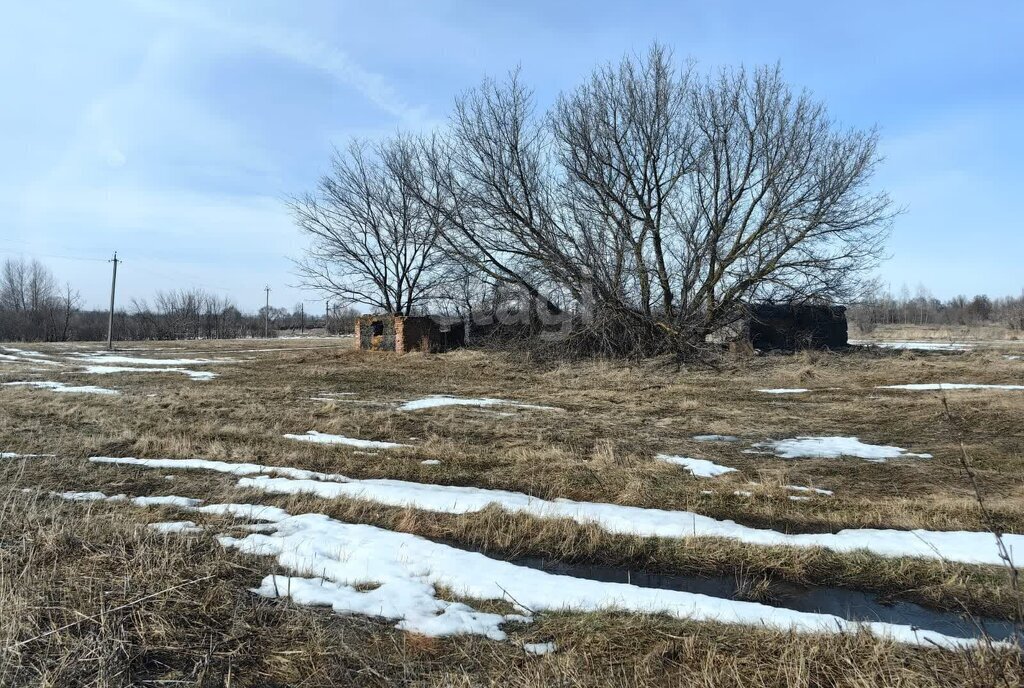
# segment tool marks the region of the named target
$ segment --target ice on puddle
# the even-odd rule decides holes
[[[709,460],[672,455],[659,454],[655,457],[657,461],[675,464],[683,467],[696,477],[714,477],[736,471],[737,469],[717,464]]]

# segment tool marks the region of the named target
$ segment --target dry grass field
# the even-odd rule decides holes
[[[372,491],[437,485],[510,491],[538,498],[685,512],[779,533],[826,534],[848,529],[977,531],[974,540],[995,547],[990,529],[1024,534],[1024,389],[905,390],[883,385],[942,383],[1024,385],[1024,347],[1008,339],[963,352],[876,349],[721,360],[714,368],[689,368],[669,362],[537,364],[516,356],[468,350],[430,356],[355,351],[349,339],[284,339],[268,341],[138,343],[119,347],[120,361],[94,355],[97,345],[12,345],[0,350],[0,382],[43,381],[116,390],[108,395],[14,384],[0,387],[0,657],[0,685],[198,685],[265,686],[387,685],[732,686],[1018,685],[1024,678],[1020,648],[984,640],[958,651],[861,632],[808,632],[623,611],[534,610],[530,623],[506,622],[504,641],[473,634],[440,635],[401,629],[376,613],[339,614],[283,591],[276,598],[253,594],[268,574],[297,575],[284,561],[223,545],[220,533],[244,539],[252,520],[171,505],[53,496],[69,492],[142,497],[173,495],[215,504],[256,504],[417,536],[506,560],[533,558],[650,573],[735,579],[737,599],[773,604],[777,588],[814,585],[870,593],[887,603],[913,602],[932,610],[1017,622],[1024,599],[1003,566],[930,556],[881,556],[878,552],[758,543],[734,537],[660,537],[493,505],[474,510],[432,509],[372,497]],[[89,457],[210,460],[338,474],[369,486],[365,495],[267,491],[231,472],[90,462]],[[758,442],[804,437],[849,437],[916,453],[879,462],[849,456],[784,458]],[[437,599],[465,601],[478,611],[506,614],[525,608],[517,599],[478,599],[438,586]],[[396,448],[305,442],[283,437],[310,431],[404,445]],[[736,470],[701,478],[658,454],[704,459]],[[434,395],[518,402],[404,408],[402,404]],[[187,520],[197,523],[196,532],[160,533],[146,524]],[[369,574],[353,591],[371,591],[382,582]],[[554,643],[540,656],[523,651],[531,643]],[[700,435],[732,436],[736,441],[700,441]],[[95,364],[129,369],[89,373]],[[198,380],[181,370],[217,374]],[[149,367],[136,359],[171,359]]]

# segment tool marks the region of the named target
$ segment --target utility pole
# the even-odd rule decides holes
[[[269,294],[271,290],[269,285],[265,286],[266,297],[265,320],[265,338],[269,338]]]
[[[304,334],[304,302],[300,302],[300,334]]]
[[[113,324],[117,270],[117,266],[120,261],[115,250],[112,260],[108,261],[113,264],[109,314],[108,315],[108,325],[107,346],[108,350],[112,350],[112,336]]]

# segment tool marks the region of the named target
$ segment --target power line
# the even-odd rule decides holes
[[[76,261],[99,262],[109,262],[108,259],[97,258],[75,257],[52,254],[44,254],[33,252],[6,250],[0,250],[0,254],[8,255],[25,256],[66,260]]]

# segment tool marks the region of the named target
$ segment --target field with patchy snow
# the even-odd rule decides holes
[[[0,546],[0,618],[4,618],[0,684],[373,685],[1013,685],[1022,678],[1018,622],[1024,595],[1011,584],[999,543],[1024,557],[1024,349],[1009,341],[978,347],[892,345],[853,352],[727,360],[712,371],[651,362],[639,365],[592,363],[539,367],[508,356],[472,351],[402,357],[351,350],[351,339],[128,344],[110,355],[89,344],[0,346]]]

